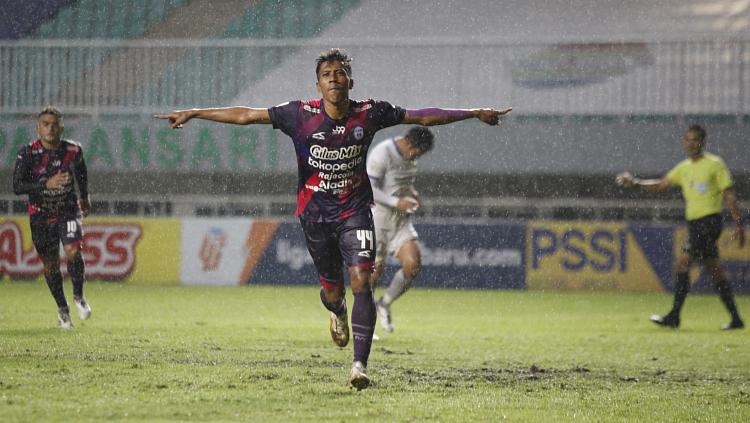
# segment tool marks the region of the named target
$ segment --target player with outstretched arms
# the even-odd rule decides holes
[[[396,257],[402,266],[394,275],[386,291],[376,302],[376,310],[380,324],[386,332],[393,332],[394,328],[391,315],[391,304],[408,290],[421,270],[421,251],[417,241],[418,235],[412,222],[411,215],[420,207],[419,196],[414,186],[418,168],[418,159],[433,148],[434,135],[427,127],[414,126],[405,135],[385,140],[375,146],[368,155],[367,168],[374,196],[373,218],[376,232],[377,248],[374,271],[372,277],[373,286],[377,286],[377,282],[384,271],[385,258],[390,255]]]
[[[61,112],[53,107],[47,107],[38,114],[36,127],[39,138],[22,147],[18,153],[13,174],[13,187],[16,195],[28,194],[28,207],[32,240],[35,247],[42,260],[45,279],[58,308],[58,323],[61,328],[68,329],[73,327],[63,287],[63,278],[60,268],[60,243],[62,243],[68,270],[73,286],[74,302],[81,320],[89,319],[92,310],[83,293],[85,268],[82,256],[82,217],[88,215],[90,207],[87,170],[81,145],[73,141],[60,138],[64,129]],[[77,194],[74,183],[78,188]]]
[[[367,368],[376,318],[375,305],[370,281],[375,253],[375,239],[371,209],[373,195],[366,169],[366,155],[375,133],[381,129],[400,124],[439,125],[474,118],[490,125],[498,125],[500,117],[512,109],[438,109],[406,110],[384,101],[369,100],[357,101],[348,98],[354,84],[350,59],[343,50],[332,49],[318,56],[316,63],[316,88],[323,98],[309,101],[293,101],[269,108],[235,107],[183,110],[154,116],[169,121],[171,128],[178,128],[193,118],[233,124],[271,124],[292,138],[298,165],[297,207],[295,214],[300,220],[310,254],[318,272],[321,285],[320,297],[323,305],[332,313],[328,324],[335,344],[343,348],[349,342],[348,312],[345,296],[343,265],[347,267],[354,299],[351,321],[354,338],[354,354],[349,383],[359,390],[370,385]]]

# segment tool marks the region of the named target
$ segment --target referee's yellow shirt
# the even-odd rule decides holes
[[[680,186],[685,200],[685,215],[687,220],[695,220],[703,217],[721,212],[723,207],[723,192],[733,185],[732,178],[728,168],[720,157],[709,153],[705,153],[701,159],[694,161],[688,158],[677,164],[666,176],[673,186]]]

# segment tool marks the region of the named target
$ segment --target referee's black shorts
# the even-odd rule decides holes
[[[683,246],[683,251],[687,252],[690,256],[696,259],[706,259],[719,257],[717,242],[721,234],[723,227],[723,218],[721,214],[714,214],[697,219],[688,221],[688,240]]]

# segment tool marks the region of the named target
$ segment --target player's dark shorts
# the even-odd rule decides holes
[[[305,236],[308,250],[320,276],[322,286],[329,288],[344,283],[343,266],[349,267],[356,266],[372,270],[375,256],[375,240],[373,219],[370,210],[366,214],[353,216],[337,222],[325,223],[319,223],[300,219]]]
[[[82,227],[82,216],[49,216],[35,215],[30,218],[30,225],[33,244],[40,256],[59,255],[59,246],[61,242],[65,245],[76,243],[80,244],[83,236]]]
[[[696,259],[717,258],[719,257],[717,242],[721,234],[723,227],[723,219],[721,214],[714,214],[697,219],[688,221],[688,241],[683,245],[682,249]]]

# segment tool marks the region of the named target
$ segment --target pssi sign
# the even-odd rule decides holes
[[[83,256],[86,267],[86,276],[91,279],[120,280],[127,278],[134,269],[136,256],[136,245],[144,232],[139,224],[84,224]],[[36,278],[42,275],[43,267],[41,260],[32,244],[28,228],[21,229],[17,221],[7,220],[0,222],[0,276],[8,275],[12,278]],[[64,273],[68,272],[62,259],[61,269]]]
[[[613,289],[629,291],[662,291],[669,282],[671,271],[671,231],[663,228],[634,227],[622,222],[563,222],[533,221],[528,224],[527,245],[527,288],[532,289]]]
[[[534,228],[531,232],[532,269],[539,269],[543,260],[548,257],[557,257],[555,259],[562,268],[570,272],[580,272],[589,269],[595,273],[616,272],[623,273],[627,272],[628,256],[627,233],[622,229],[612,230],[601,228],[593,229],[593,232],[587,232],[578,228],[568,228],[558,232],[549,228]]]

